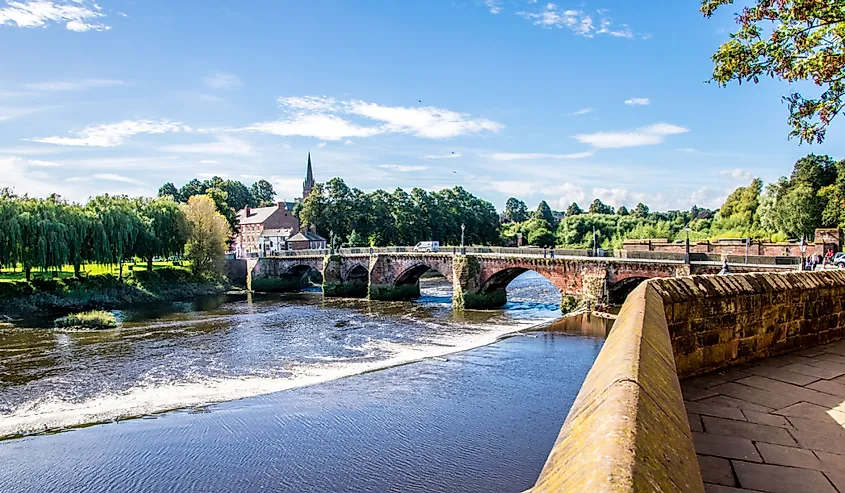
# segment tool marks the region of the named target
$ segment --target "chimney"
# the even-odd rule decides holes
[[[278,208],[282,210],[286,210],[286,203],[283,201],[279,201],[278,204]]]
[[[316,233],[316,226],[312,224],[311,226],[310,224],[310,232],[317,234]]]
[[[244,210],[245,212],[245,217],[247,218],[250,216],[251,210],[249,206],[247,205]]]

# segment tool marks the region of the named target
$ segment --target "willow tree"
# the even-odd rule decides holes
[[[183,206],[188,232],[186,248],[186,256],[191,261],[194,272],[201,274],[222,274],[222,266],[227,242],[229,238],[229,225],[225,217],[218,212],[214,200],[206,195],[197,195],[189,198],[187,205]]]
[[[0,266],[7,266],[16,267],[20,259],[21,231],[20,225],[18,219],[20,212],[19,204],[16,196],[8,189],[0,190]]]
[[[751,5],[744,8],[735,18],[739,27],[712,57],[715,64],[713,80],[723,86],[733,81],[758,83],[761,78],[766,77],[784,80],[791,84],[809,81],[819,87],[822,93],[815,97],[807,97],[796,91],[783,98],[789,107],[790,137],[798,137],[801,142],[823,142],[828,125],[842,110],[845,103],[845,0],[751,0]],[[709,18],[723,5],[734,4],[733,0],[702,0],[701,12]]]
[[[139,232],[135,250],[147,263],[147,271],[153,271],[153,257],[165,257],[182,254],[187,240],[187,225],[184,213],[180,207],[171,197],[166,196],[152,200],[141,198],[136,200],[136,206],[141,217],[143,227]]]
[[[45,271],[51,269],[56,271],[68,262],[69,250],[67,242],[67,226],[60,220],[60,209],[64,206],[54,195],[44,201],[25,197],[19,201],[20,213],[16,216],[20,234],[19,255],[27,280],[31,280],[31,271],[36,268]]]
[[[102,237],[105,241],[105,245],[98,250],[103,256],[100,260],[106,263],[119,266],[119,278],[122,279],[122,269],[124,261],[135,254],[136,241],[144,226],[132,200],[125,196],[112,196],[104,195],[96,197],[89,202],[88,206],[97,216],[102,227]]]

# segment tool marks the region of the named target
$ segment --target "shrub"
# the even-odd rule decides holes
[[[90,311],[81,313],[73,314],[55,320],[55,325],[57,328],[76,329],[89,329],[100,330],[116,328],[117,324],[115,317],[112,313],[103,311]]]

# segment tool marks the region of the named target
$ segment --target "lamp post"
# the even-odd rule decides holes
[[[750,237],[746,236],[745,251],[745,263],[747,266],[748,262],[749,253],[750,241]]]
[[[518,234],[517,232],[517,247],[521,247],[522,243],[523,233],[519,232]]]
[[[465,231],[466,226],[463,222],[461,225],[461,253],[462,255],[466,255],[466,250],[464,245]]]
[[[332,229],[330,232],[330,254],[333,255],[335,254],[335,248],[334,233]]]
[[[594,257],[598,256],[597,247],[597,234],[596,229],[597,228],[593,227],[593,252],[592,252]]]
[[[689,236],[690,228],[688,225],[684,228],[686,236],[685,243],[685,250],[684,263],[688,265],[691,263],[690,254],[690,247]]]
[[[801,254],[801,263],[800,270],[804,270],[805,266],[805,257],[806,247],[807,247],[804,235],[802,235],[799,247]]]

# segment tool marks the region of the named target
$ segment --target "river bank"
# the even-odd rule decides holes
[[[8,317],[17,318],[51,315],[60,315],[72,312],[100,309],[125,309],[137,304],[182,301],[204,296],[221,294],[232,288],[226,282],[197,275],[185,269],[161,268],[150,272],[143,270],[127,271],[122,280],[111,274],[95,275],[77,278],[51,279],[34,279],[30,281],[0,281],[0,313]]]

